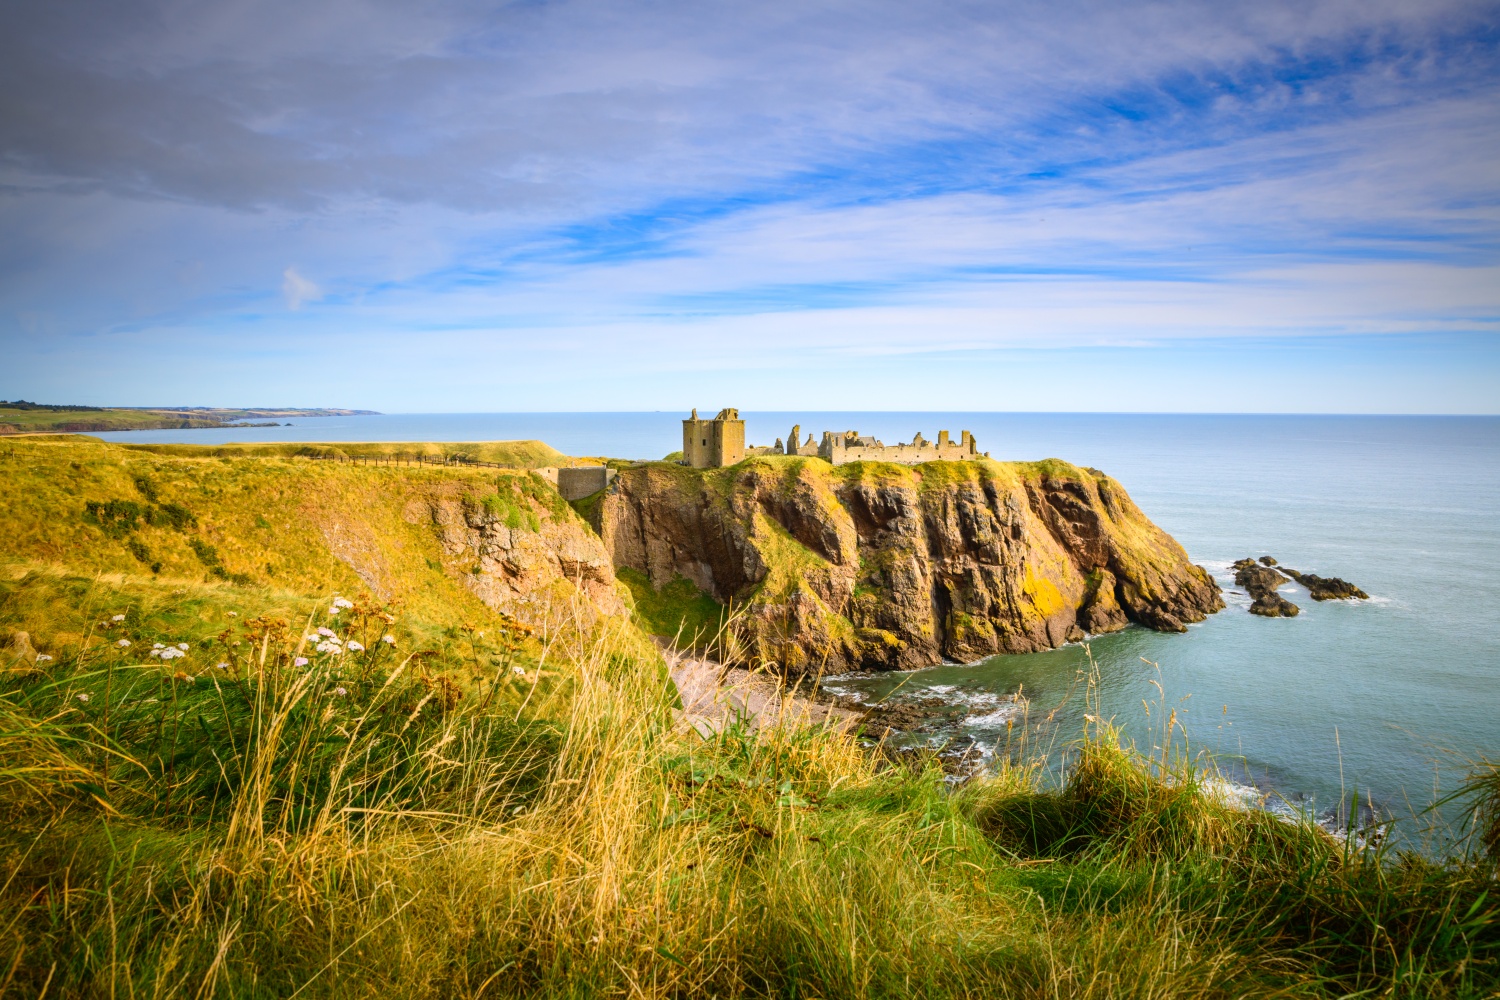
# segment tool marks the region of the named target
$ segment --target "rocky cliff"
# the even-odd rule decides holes
[[[432,484],[409,500],[403,513],[408,523],[430,523],[442,547],[444,561],[479,599],[491,607],[519,611],[517,606],[554,598],[565,598],[575,589],[588,599],[581,607],[611,615],[627,613],[607,551],[579,517],[534,475],[498,475],[494,489],[476,490],[467,483]]]
[[[1217,586],[1174,540],[1145,517],[1118,483],[1098,471],[1061,463],[937,462],[910,468],[876,462],[833,467],[815,458],[754,458],[732,468],[701,471],[658,462],[624,469],[593,515],[616,567],[643,571],[658,588],[681,576],[738,611],[734,634],[747,658],[796,674],[819,670],[912,668],[948,659],[968,662],[992,653],[1040,651],[1089,634],[1118,630],[1130,622],[1174,632],[1224,607]]]

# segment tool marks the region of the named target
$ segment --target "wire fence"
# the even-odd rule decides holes
[[[350,455],[340,452],[316,452],[308,450],[298,452],[296,456],[321,461],[332,461],[345,464],[376,466],[414,466],[490,468],[512,470],[523,470],[527,467],[517,465],[484,461],[459,453],[449,455],[435,456],[422,453],[395,453],[380,455]]]

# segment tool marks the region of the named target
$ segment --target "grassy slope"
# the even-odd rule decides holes
[[[17,439],[0,459],[0,520],[7,534],[0,561],[12,577],[31,569],[104,576],[113,581],[151,580],[166,586],[236,582],[272,593],[305,595],[370,591],[401,604],[424,621],[445,624],[482,618],[490,612],[459,582],[464,567],[449,564],[420,504],[428,496],[456,490],[492,502],[537,490],[526,475],[481,468],[363,465],[292,458],[198,457],[175,450],[110,445],[79,437]],[[90,501],[132,503],[143,509],[171,504],[186,510],[194,519],[185,529],[138,519],[134,530],[120,530],[123,525],[91,523],[85,508]],[[144,480],[158,500],[154,504],[137,481]],[[572,516],[558,503],[554,516]]]
[[[726,624],[726,609],[690,581],[680,577],[659,588],[654,588],[644,573],[628,568],[620,568],[616,576],[629,590],[638,625],[646,632],[673,640],[682,646],[698,649],[716,648],[716,642]]]
[[[708,742],[673,728],[653,651],[628,624],[525,630],[467,599],[390,497],[443,481],[492,485],[493,472],[375,468],[280,459],[180,458],[75,442],[16,443],[26,461],[0,466],[0,517],[10,575],[0,587],[0,632],[25,627],[55,660],[0,676],[0,996],[285,997],[705,996],[1241,997],[1246,996],[1490,996],[1499,984],[1493,864],[1434,865],[1358,853],[1320,832],[1220,806],[1186,760],[1147,761],[1115,748],[1111,733],[1085,733],[1065,792],[1040,791],[1020,727],[1015,764],[952,793],[929,760],[893,764],[834,732],[732,729]],[[327,600],[360,584],[309,527],[326,516],[364,517],[406,599],[403,607],[368,601],[330,617]],[[197,528],[141,527],[165,566],[153,575],[101,528],[81,522],[85,496],[145,499],[132,479],[151,473],[160,502],[190,507]],[[272,561],[278,574],[240,584],[209,575],[182,539],[207,532],[235,573]],[[320,653],[301,639],[309,623],[364,643],[367,652]],[[165,666],[142,652],[181,640],[188,654]]]
[[[429,442],[347,442],[324,444],[259,442],[212,445],[172,444],[127,444],[122,446],[137,451],[182,458],[311,457],[349,460],[412,463],[420,457],[426,461],[441,461],[458,456],[464,460],[485,462],[525,469],[572,464],[573,460],[540,441],[520,441],[439,443]]]

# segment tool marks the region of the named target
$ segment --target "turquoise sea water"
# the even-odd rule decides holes
[[[1141,700],[1176,708],[1192,742],[1236,759],[1237,779],[1326,811],[1355,789],[1387,812],[1402,815],[1429,804],[1438,785],[1451,786],[1467,757],[1500,753],[1500,418],[1031,414],[745,413],[748,437],[767,444],[798,422],[807,431],[855,429],[893,441],[972,429],[982,449],[1003,460],[1055,457],[1104,470],[1122,482],[1141,508],[1232,590],[1227,565],[1240,556],[1269,554],[1300,571],[1347,578],[1373,595],[1369,602],[1312,602],[1295,583],[1281,591],[1303,610],[1295,620],[1264,620],[1247,614],[1248,598],[1226,593],[1229,608],[1180,636],[1133,628],[1089,644],[1100,671],[1102,709],[1145,746],[1152,734]],[[368,440],[492,440],[535,436],[571,454],[658,457],[680,446],[680,413],[396,415],[298,419],[293,427],[105,434],[121,441]],[[925,739],[971,738],[989,746],[1004,736],[992,697],[1024,687],[1034,714],[1059,704],[1060,733],[1077,733],[1084,707],[1076,681],[1087,657],[1077,647],[833,684],[875,699],[901,683],[900,698],[932,693],[973,707],[966,719]]]

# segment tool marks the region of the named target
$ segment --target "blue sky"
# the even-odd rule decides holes
[[[354,406],[395,412],[676,408],[1500,413],[1500,3],[1210,3],[556,3],[218,2],[21,3],[0,41],[0,397],[101,404]]]

